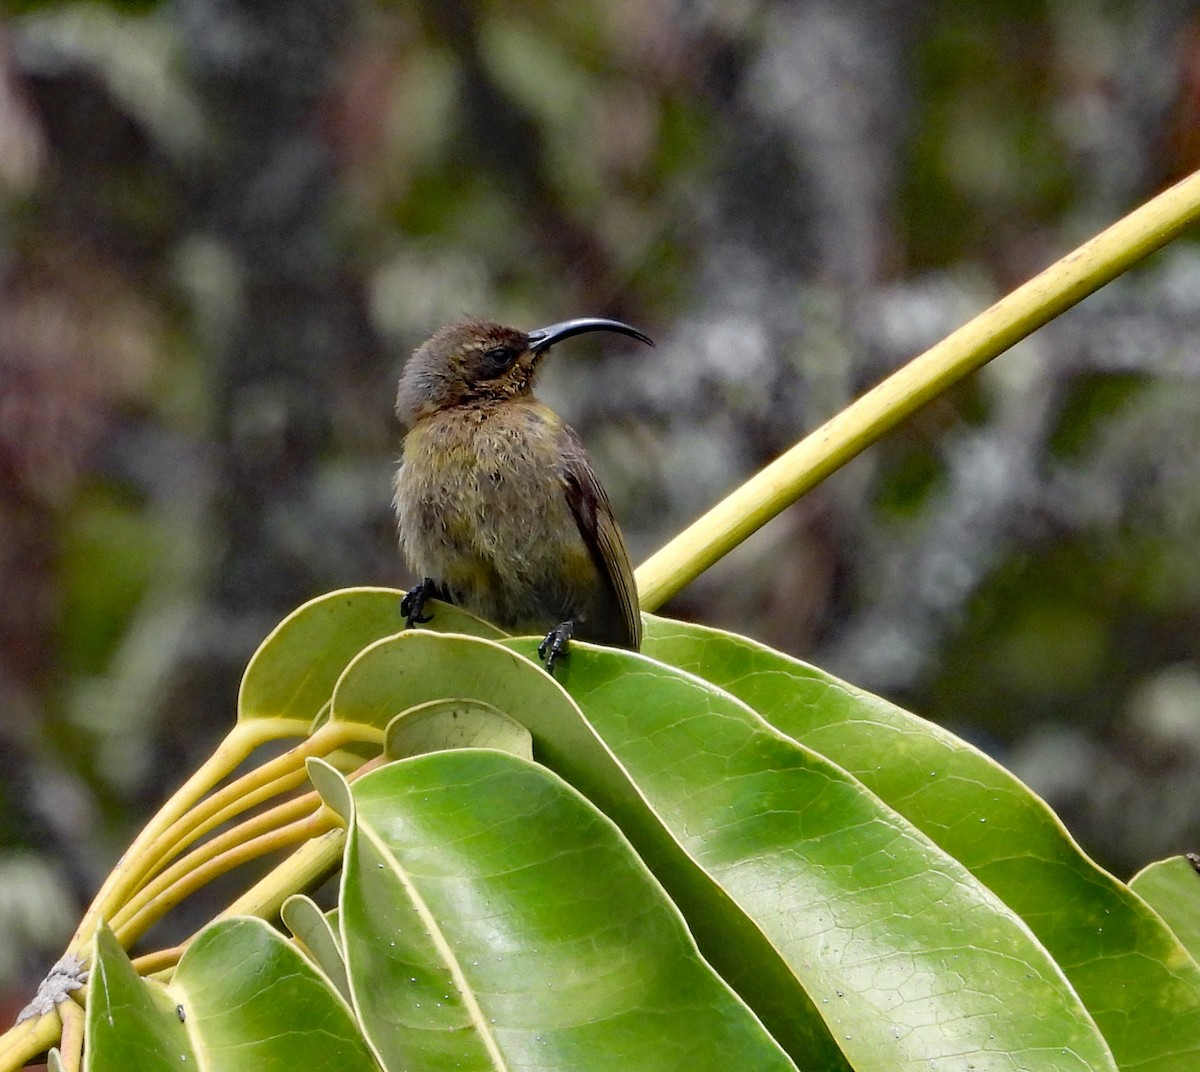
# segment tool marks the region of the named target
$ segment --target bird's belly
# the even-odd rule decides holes
[[[552,460],[533,445],[509,434],[499,437],[476,434],[466,443],[445,432],[431,442],[412,442],[410,432],[403,464],[396,479],[396,502],[402,546],[414,570],[447,586],[456,603],[502,627],[523,632],[542,631],[577,614],[579,597],[595,587],[595,569],[569,506]]]

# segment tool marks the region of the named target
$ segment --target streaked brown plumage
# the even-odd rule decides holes
[[[583,317],[526,333],[483,319],[445,326],[413,353],[400,380],[396,411],[407,427],[403,460],[395,479],[395,500],[401,545],[411,565],[425,579],[407,595],[402,609],[410,624],[420,620],[425,600],[438,594],[510,631],[548,633],[540,650],[550,669],[571,636],[637,650],[642,636],[634,577],[625,543],[582,444],[569,426],[531,394],[540,358],[557,342],[584,331],[613,330],[652,344],[644,334],[616,321]]]

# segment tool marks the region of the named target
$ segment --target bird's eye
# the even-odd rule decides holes
[[[483,359],[486,375],[497,375],[507,370],[517,355],[516,351],[512,348],[504,346],[491,347],[483,353]]]

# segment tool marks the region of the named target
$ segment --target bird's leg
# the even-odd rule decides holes
[[[435,598],[444,598],[445,593],[441,585],[431,578],[427,577],[409,589],[402,599],[400,613],[405,619],[406,628],[410,628],[416,624],[424,624],[432,620],[432,616],[426,616],[422,613],[428,600]]]
[[[561,623],[548,632],[538,648],[538,656],[545,661],[547,672],[553,675],[553,669],[555,661],[560,655],[567,653],[574,630],[574,622],[569,620]]]

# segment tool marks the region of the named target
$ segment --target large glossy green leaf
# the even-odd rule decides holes
[[[1150,864],[1130,880],[1130,887],[1160,914],[1194,958],[1200,958],[1200,874],[1193,859],[1181,855]]]
[[[329,699],[337,679],[351,658],[373,641],[399,632],[405,624],[399,609],[404,593],[396,589],[363,587],[335,591],[313,599],[287,616],[262,643],[246,667],[239,694],[239,719],[266,718],[291,718],[309,724]],[[465,634],[495,637],[504,636],[499,630],[453,606],[435,602],[432,606],[433,627]]]
[[[378,1066],[349,1009],[324,978],[295,948],[260,919],[232,918],[209,926],[196,937],[182,958],[170,985],[140,979],[122,949],[106,927],[98,930],[87,1018],[86,1052],[88,1072],[116,1072],[195,1069],[211,1072],[324,1072],[375,1072]]]
[[[1105,1035],[1121,1067],[1158,1072],[1188,1072],[1200,1066],[1200,971],[1177,940],[1136,895],[1085,857],[1044,802],[992,760],[945,730],[804,664],[744,638],[714,630],[647,616],[646,653],[692,672],[737,695],[779,729],[846,768],[970,870],[1028,923],[1068,976]]]
[[[533,731],[536,756],[611,815],[644,853],[649,848],[657,875],[672,874],[670,885],[695,931],[709,934],[731,964],[743,968],[737,987],[803,1066],[831,1070],[845,1066],[823,1020],[777,952],[730,898],[682,851],[671,832],[655,816],[621,766],[561,686],[537,663],[502,645],[466,637],[411,631],[370,644],[348,665],[335,690],[332,717],[379,727],[387,726],[395,714],[447,696],[467,697],[503,710]]]
[[[564,680],[574,700],[693,859],[716,878],[781,950],[820,1008],[851,1063],[857,1069],[915,1070],[957,1061],[967,1066],[1065,1070],[1113,1068],[1112,1058],[1093,1022],[1060,971],[1022,921],[960,864],[841,768],[773,728],[735,697],[707,682],[633,653],[576,645]]]
[[[975,1048],[979,1057],[1023,1049],[1019,1058],[1031,1061],[1039,1044],[1068,1050],[1044,1050],[1051,1067],[1112,1067],[1109,1056],[1056,970],[1020,925],[960,868],[902,823],[851,778],[767,727],[728,694],[642,658],[601,652],[619,662],[611,671],[628,686],[626,736],[614,742],[611,723],[599,733],[541,667],[492,643],[456,636],[407,633],[371,645],[349,664],[336,688],[333,715],[385,726],[395,713],[451,692],[500,706],[535,732],[536,754],[614,816],[664,878],[707,948],[791,1050],[829,1066],[832,1060],[810,1022],[811,1007],[819,1008],[841,1046],[861,1068],[893,1068]],[[769,935],[816,1002],[811,1005],[782,979],[755,913],[730,898],[731,884],[693,844],[684,855],[686,829],[707,826],[725,813],[704,806],[707,786],[718,785],[735,794],[743,783],[712,757],[696,765],[696,739],[706,722],[751,726],[751,736],[770,738],[779,755],[798,754],[840,785],[848,801],[872,801],[864,830],[907,847],[904,861],[870,890],[881,949],[859,944],[855,919],[830,944],[821,930],[810,936],[821,956],[806,960],[778,934]],[[838,837],[847,818],[836,810],[826,818],[829,831],[811,836],[846,848],[823,869],[813,868],[812,905],[834,896],[822,882],[832,874],[851,903],[863,902],[861,844]],[[662,812],[662,798],[646,801],[647,785],[636,768],[631,780],[625,748],[635,748],[647,732],[643,756],[676,764],[671,787],[685,807],[674,815]],[[689,699],[695,706],[674,755],[660,750],[666,727],[637,723],[639,714],[684,706]],[[913,898],[895,898],[897,875],[923,885],[918,934],[890,934],[896,915],[913,916]],[[892,983],[876,960],[886,955],[947,992],[932,998],[913,984]],[[962,970],[989,981],[981,990],[969,990],[937,974]],[[572,657],[560,673],[574,691],[588,657]],[[982,953],[975,949],[981,930],[972,911],[999,931]],[[687,696],[658,696],[655,689],[663,682],[685,682]],[[927,963],[907,957],[909,941],[933,959]],[[863,955],[853,966],[838,941]],[[875,977],[874,990],[846,965]],[[939,885],[958,890],[947,901]],[[959,942],[943,941],[946,928]]]
[[[638,656],[579,646],[561,673],[589,715],[587,719],[542,668],[496,644],[464,637],[409,633],[371,645],[348,666],[335,692],[333,715],[384,724],[394,712],[451,692],[501,706],[532,729],[536,755],[615,817],[669,888],[702,941],[789,1049],[826,1068],[834,1064],[810,1021],[816,1007],[853,1063],[862,1069],[928,1068],[928,1061],[968,1052],[982,1060],[1012,1054],[1028,1068],[1112,1068],[1111,1060],[1092,1023],[1054,966],[1021,923],[956,863],[842,771],[771,728],[734,698],[709,684]],[[596,686],[597,671],[609,689],[606,696]],[[779,973],[780,955],[790,970],[786,980]]]
[[[355,782],[341,893],[342,932],[351,985],[362,1022],[389,1070],[528,1069],[690,1072],[795,1069],[752,1014],[701,958],[674,907],[616,827],[567,784],[543,767],[498,751],[470,749],[435,753],[393,763]],[[331,805],[346,807],[345,796],[335,793]]]

